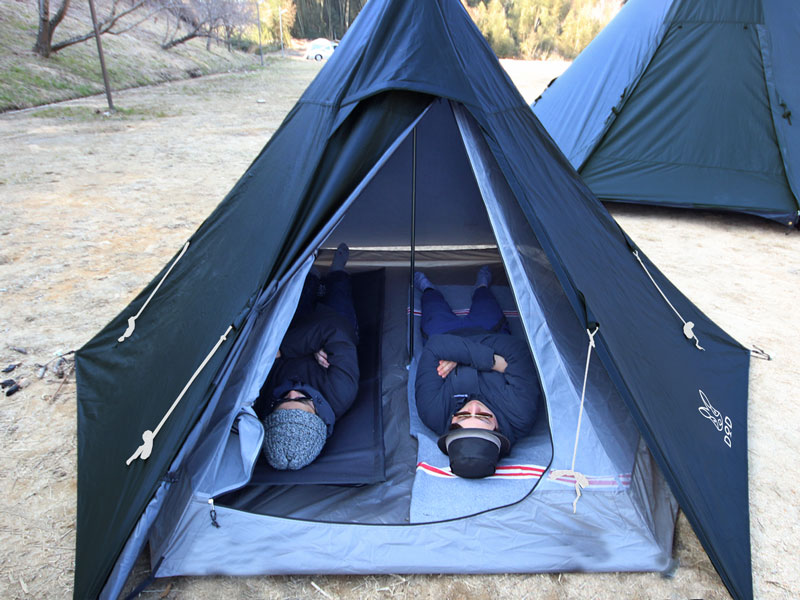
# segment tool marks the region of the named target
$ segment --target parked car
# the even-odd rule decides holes
[[[306,59],[312,59],[318,61],[329,58],[333,53],[338,44],[339,43],[322,38],[318,38],[309,43],[305,56]]]

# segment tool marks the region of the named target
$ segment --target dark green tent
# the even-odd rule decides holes
[[[459,0],[370,0],[324,68],[225,199],[135,300],[77,353],[78,411],[78,494],[75,598],[117,595],[144,545],[149,545],[154,576],[202,574],[519,572],[669,570],[678,500],[727,586],[738,599],[752,597],[747,476],[747,403],[749,352],[712,322],[668,281],[619,227],[562,156],[509,79]],[[411,521],[421,433],[412,438],[408,378],[409,254],[423,246],[470,259],[471,253],[490,252],[502,265],[541,380],[546,407],[533,440],[542,452],[521,493],[474,512],[475,491],[435,495],[447,505],[465,497],[469,506],[459,516]],[[386,481],[365,486],[302,485],[265,489],[250,478],[258,467],[263,429],[252,408],[294,312],[305,275],[323,244],[334,249],[341,238],[357,251],[380,253],[367,266],[383,265],[387,273],[380,364],[386,383],[379,398],[385,417]],[[583,469],[587,485],[574,512],[576,469]]]
[[[794,0],[631,0],[574,62],[533,104],[534,112],[595,194],[603,201],[736,211],[762,216],[789,225],[797,224],[800,199],[800,74],[796,62],[800,52],[800,4]]]

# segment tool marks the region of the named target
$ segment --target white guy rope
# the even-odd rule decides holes
[[[215,353],[220,346],[226,339],[233,326],[230,325],[191,377],[158,425],[154,430],[147,430],[142,434],[143,444],[139,446],[135,452],[125,463],[129,466],[137,457],[144,461],[149,457],[152,451],[153,444],[153,440],[179,403],[191,385]]]
[[[126,330],[122,336],[118,338],[118,342],[121,343],[131,336],[135,328],[135,321],[137,320],[163,283],[172,270],[185,253],[190,243],[187,241],[179,255],[175,260],[151,294],[135,316],[130,317],[128,320],[128,325]]]
[[[693,331],[694,323],[690,321],[687,322],[676,309],[658,285],[644,264],[639,255],[638,250],[633,250],[633,254],[636,258],[653,284],[669,306],[683,323],[683,333],[687,339],[694,340],[696,348],[704,352],[704,348],[699,345],[699,340]]]
[[[569,470],[555,470],[550,472],[549,479],[558,479],[562,477],[569,476],[574,477],[575,481],[576,498],[573,502],[573,513],[576,514],[577,503],[581,496],[581,489],[587,487],[589,483],[587,477],[582,473],[575,471],[575,466],[581,427],[582,417],[584,410],[585,393],[587,384],[590,361],[592,350],[595,346],[594,338],[600,327],[596,326],[594,331],[586,330],[589,336],[589,343],[582,389],[578,421],[575,439],[571,467]]]

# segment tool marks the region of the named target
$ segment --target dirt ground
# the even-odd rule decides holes
[[[0,488],[3,498],[0,532],[0,598],[59,598],[71,596],[75,537],[76,469],[76,400],[73,374],[62,380],[53,374],[55,362],[41,380],[36,367],[84,344],[134,297],[214,208],[253,159],[320,67],[304,60],[282,60],[256,73],[222,75],[118,93],[114,100],[126,113],[105,117],[103,96],[0,117],[0,364],[21,364],[5,377],[26,378],[31,384],[11,397],[0,396]],[[646,208],[612,208],[621,225],[685,294],[716,322],[746,346],[759,345],[773,360],[752,360],[749,409],[751,528],[756,598],[793,598],[800,589],[800,546],[797,385],[799,348],[795,310],[800,290],[800,233],[766,221],[742,216]],[[460,576],[191,577],[157,581],[143,597],[180,598],[559,598],[728,598],[726,591],[685,518],[680,517],[674,553],[681,564],[672,579],[650,573]],[[507,69],[530,101],[565,65],[507,62]],[[140,561],[130,582],[146,577],[146,564]]]

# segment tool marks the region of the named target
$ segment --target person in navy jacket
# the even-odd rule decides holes
[[[415,273],[415,286],[422,291],[422,331],[428,338],[419,361],[415,385],[416,404],[421,420],[439,436],[439,447],[449,457],[452,472],[462,477],[477,478],[493,474],[500,458],[508,453],[515,441],[531,432],[537,416],[541,394],[538,376],[527,343],[510,335],[502,310],[490,290],[491,272],[484,266],[479,272],[469,314],[465,318],[455,315],[444,297],[422,273]]]
[[[320,275],[314,270],[307,276],[296,312],[280,346],[275,362],[256,402],[256,412],[261,416],[265,431],[263,450],[269,464],[279,470],[304,468],[318,456],[333,431],[335,422],[351,407],[357,397],[359,382],[359,369],[357,351],[357,324],[349,275],[344,269],[349,253],[347,246],[341,243],[335,254],[333,264],[322,287]]]

